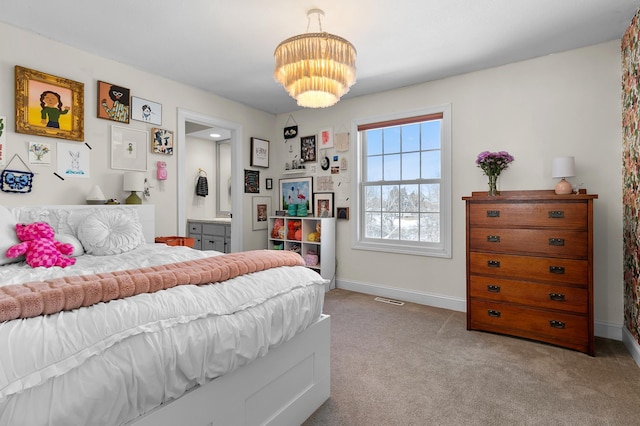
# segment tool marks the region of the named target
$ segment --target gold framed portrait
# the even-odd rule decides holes
[[[15,66],[15,128],[17,133],[21,133],[79,141],[84,141],[84,84],[64,78],[55,76],[42,72],[19,66]]]

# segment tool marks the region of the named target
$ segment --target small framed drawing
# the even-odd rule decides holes
[[[273,189],[273,182],[272,178],[266,178],[265,186],[267,190],[269,190]]]
[[[151,137],[152,138],[151,143],[152,144],[151,151],[152,153],[161,154],[172,155],[174,151],[173,132],[168,130],[157,128],[152,128]]]
[[[102,81],[98,81],[97,116],[99,118],[125,123],[129,123],[130,103],[130,89]]]
[[[314,193],[313,195],[315,211],[316,212],[315,216],[323,218],[333,217],[334,205],[334,193]]]
[[[300,137],[301,154],[300,158],[305,162],[313,162],[317,161],[316,152],[316,139],[315,135],[311,136]]]
[[[80,144],[72,142],[58,142],[56,147],[57,155],[57,174],[62,177],[67,178],[90,178],[90,150],[86,144]]]
[[[338,207],[336,208],[337,212],[337,219],[344,219],[348,220],[349,218],[349,207]]]
[[[307,215],[313,215],[313,204],[311,199],[312,181],[312,177],[300,177],[298,178],[290,178],[280,179],[279,190],[279,195],[278,210],[288,210],[290,205],[294,205],[305,204],[307,208]]]
[[[252,219],[253,225],[252,230],[258,230],[267,229],[267,222],[268,217],[271,213],[271,197],[259,196],[253,196],[252,199]]]
[[[250,165],[253,167],[260,167],[269,168],[269,141],[257,138],[251,137],[251,150]]]
[[[137,130],[122,127],[115,125],[111,125],[111,169],[117,169],[128,170],[147,171],[147,167],[148,149],[147,145],[149,136],[147,131]]]
[[[84,84],[23,67],[15,66],[15,132],[20,133],[79,141],[84,141]]]
[[[161,125],[162,123],[162,105],[158,103],[137,97],[131,96],[131,118],[134,120],[145,122],[152,124]]]
[[[334,144],[333,129],[331,128],[327,128],[329,129],[325,129],[321,130],[319,134],[320,138],[320,149],[334,148]]]

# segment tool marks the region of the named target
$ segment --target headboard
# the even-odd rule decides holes
[[[92,209],[102,209],[117,208],[134,209],[137,211],[143,230],[144,238],[147,243],[155,243],[155,210],[154,205],[150,204],[133,205],[131,204],[125,204],[123,205],[44,205],[24,206],[24,208],[56,209],[67,210]]]

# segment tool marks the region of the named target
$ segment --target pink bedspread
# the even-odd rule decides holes
[[[287,251],[254,250],[150,267],[90,275],[72,276],[54,279],[0,287],[0,322],[21,318],[27,318],[80,308],[103,302],[144,293],[150,293],[184,284],[199,285],[220,282],[242,275],[281,266],[305,265],[299,254]]]

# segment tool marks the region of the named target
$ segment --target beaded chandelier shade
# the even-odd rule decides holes
[[[325,14],[320,9],[313,9],[308,12],[308,17],[317,13],[321,32],[301,34],[285,40],[279,44],[274,53],[275,65],[274,77],[297,102],[300,107],[317,108],[329,107],[337,103],[343,95],[347,93],[356,80],[356,48],[344,38],[321,31],[320,16]]]

